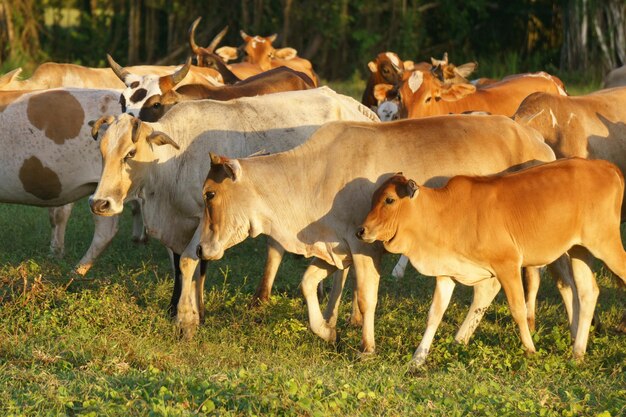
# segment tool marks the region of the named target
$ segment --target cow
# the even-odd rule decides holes
[[[354,231],[366,215],[375,189],[399,169],[429,185],[442,185],[448,177],[459,174],[492,174],[538,162],[554,160],[554,154],[536,131],[522,126],[503,116],[451,115],[378,124],[351,122],[334,122],[323,126],[304,144],[292,150],[273,155],[239,159],[212,157],[211,167],[203,187],[205,211],[200,227],[201,237],[197,250],[202,259],[220,259],[226,250],[247,238],[265,234],[275,240],[287,251],[314,258],[304,275],[301,286],[307,304],[310,329],[329,343],[336,340],[335,327],[338,295],[333,292],[326,313],[322,316],[316,291],[317,284],[334,271],[355,266],[358,306],[363,316],[361,348],[365,354],[374,353],[374,312],[377,301],[380,262],[384,249],[381,244],[369,245],[356,238]],[[489,285],[476,287],[474,301],[457,337],[459,341],[467,341],[498,290]]]
[[[222,40],[228,29],[228,25],[215,37],[207,47],[201,47],[196,44],[195,39],[195,31],[202,17],[198,17],[192,24],[189,31],[189,44],[193,54],[196,58],[197,65],[201,67],[209,67],[218,71],[221,75],[225,84],[232,84],[252,76],[260,73],[264,71],[259,65],[245,62],[237,63],[228,66],[224,57],[232,58],[232,54],[229,47],[216,49],[217,44]]]
[[[540,91],[563,95],[567,95],[562,83],[559,79],[544,72],[520,75],[508,77],[499,82],[477,89],[473,84],[463,83],[444,84],[434,75],[428,71],[416,70],[410,73],[406,73],[403,80],[398,89],[388,85],[380,85],[375,87],[375,95],[379,101],[388,100],[379,106],[379,116],[383,110],[392,116],[397,113],[400,118],[412,118],[470,111],[485,111],[495,114],[512,116],[515,112],[524,98],[533,92]],[[391,113],[388,108],[392,108]]]
[[[626,65],[619,67],[614,69],[607,74],[604,79],[603,84],[603,88],[610,88],[617,87],[626,86]]]
[[[376,107],[379,103],[374,95],[374,87],[378,84],[386,84],[395,85],[399,84],[405,71],[411,71],[414,67],[413,61],[402,61],[395,52],[380,52],[373,61],[368,62],[368,67],[370,74],[361,101],[365,105],[370,108]]]
[[[47,62],[38,66],[30,78],[18,81],[17,76],[21,71],[21,67],[0,78],[0,90],[33,90],[63,87],[107,89],[122,89],[124,86],[111,68],[96,68],[86,67],[74,64]],[[192,66],[185,79],[181,81],[181,85],[188,84],[202,84],[206,83],[217,84],[221,83],[221,75],[212,69]],[[130,72],[140,75],[146,75],[150,74],[161,75],[170,74],[178,68],[170,66],[132,66],[127,68]]]
[[[119,113],[118,103],[119,90],[78,89],[61,88],[41,91],[0,92],[0,147],[3,151],[0,157],[0,202],[54,208],[50,213],[50,220],[53,230],[50,249],[54,256],[63,256],[65,227],[74,202],[90,194],[94,191],[99,180],[102,166],[97,145],[88,139],[91,133],[86,121],[99,118],[104,114]],[[118,217],[105,219],[95,216],[95,231],[91,245],[78,264],[76,272],[83,275],[90,269],[95,259],[108,244],[117,231]]]
[[[320,83],[317,75],[314,71],[311,62],[308,60],[297,56],[297,51],[293,48],[288,47],[278,49],[274,48],[273,43],[277,37],[276,33],[267,37],[258,36],[251,36],[242,30],[239,32],[244,42],[244,49],[248,63],[258,65],[263,71],[282,66],[286,66],[303,73],[307,74],[314,82],[316,86]],[[236,57],[234,48],[227,49],[222,47],[221,53],[223,58],[227,59]]]
[[[579,157],[593,159],[603,159],[611,162],[618,166],[622,173],[626,173],[626,159],[624,152],[626,145],[626,87],[601,90],[584,96],[563,96],[544,93],[533,93],[523,101],[513,117],[517,122],[536,129],[544,138],[547,144],[551,146],[558,158],[571,157]],[[626,333],[626,314],[619,328]],[[626,220],[626,204],[622,203],[622,220]]]
[[[195,295],[190,283],[199,261],[196,252],[199,236],[197,229],[203,210],[201,187],[210,163],[205,157],[209,151],[228,153],[243,156],[262,150],[273,152],[290,148],[301,143],[323,124],[335,120],[367,120],[371,123],[378,120],[374,113],[354,100],[324,87],[310,90],[278,93],[260,97],[248,97],[222,102],[210,100],[191,101],[178,104],[156,123],[143,122],[127,114],[112,118],[101,118],[93,127],[95,132],[106,122],[109,126],[99,142],[104,163],[102,178],[90,201],[92,212],[106,216],[121,213],[124,200],[135,197],[142,198],[144,219],[149,235],[159,240],[176,254],[182,275],[176,279],[170,308],[185,338],[191,338],[203,314],[204,305],[202,289],[206,265],[202,265]],[[263,280],[257,293],[260,297],[267,297],[284,250],[270,239],[267,263]]]
[[[155,122],[177,103],[190,100],[209,99],[224,101],[242,97],[248,97],[285,91],[304,90],[314,88],[313,82],[306,74],[297,72],[286,67],[281,67],[255,75],[231,85],[215,86],[203,84],[188,84],[174,89],[185,76],[191,65],[190,58],[183,67],[174,73],[158,77],[153,75],[139,76],[131,73],[118,65],[108,54],[107,58],[115,72],[125,84],[127,88],[120,95],[121,112],[137,116],[141,121]]]
[[[486,177],[455,176],[441,189],[422,186],[402,175],[396,175],[386,181],[373,195],[372,208],[356,235],[365,242],[381,241],[388,252],[405,254],[417,269],[425,275],[445,277],[447,292],[443,292],[441,298],[434,300],[429,314],[427,332],[432,328],[434,333],[450,300],[455,281],[469,286],[496,279],[504,289],[512,316],[518,326],[522,343],[529,354],[535,350],[526,319],[523,284],[519,269],[524,266],[541,266],[552,262],[569,250],[580,305],[577,332],[573,347],[574,358],[582,358],[586,350],[588,335],[599,291],[591,268],[594,256],[600,259],[626,283],[626,253],[622,246],[620,231],[621,204],[624,192],[624,178],[618,167],[606,161],[572,158],[560,160],[506,175]],[[433,337],[425,337],[413,356],[412,363],[418,366],[424,363]]]

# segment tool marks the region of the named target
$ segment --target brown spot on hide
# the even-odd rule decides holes
[[[130,98],[130,102],[132,103],[136,103],[142,100],[146,97],[148,91],[144,88],[140,88],[134,92]]]
[[[29,121],[36,127],[44,132],[47,137],[60,145],[66,140],[77,137],[84,123],[85,114],[81,105],[73,95],[66,91],[50,91],[35,95],[30,98],[28,102],[27,113]]]
[[[42,162],[35,156],[33,156],[25,160],[19,172],[19,178],[23,185],[25,191],[33,195],[42,200],[50,200],[59,196],[61,192],[62,188],[58,175],[52,170],[43,166]]]
[[[104,95],[102,99],[100,105],[99,110],[100,108],[100,113],[104,114],[105,113],[107,112],[109,104],[113,99],[114,101],[114,97],[110,95]]]

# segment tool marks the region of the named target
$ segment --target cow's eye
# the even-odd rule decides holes
[[[214,198],[215,196],[215,192],[211,191],[209,191],[205,193],[205,200],[208,201]]]
[[[432,96],[429,96],[425,101],[425,103],[429,103],[432,99]]]
[[[153,104],[152,107],[156,109],[160,108],[161,104],[162,103],[157,102]]]
[[[388,197],[385,199],[385,203],[388,205],[393,204],[395,201],[396,200],[391,197]]]
[[[131,149],[126,155],[124,159],[126,162],[126,160],[134,158],[134,157],[136,153],[136,149]]]

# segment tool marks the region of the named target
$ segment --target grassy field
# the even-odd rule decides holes
[[[418,375],[407,374],[407,364],[420,341],[435,280],[421,276],[411,269],[401,281],[389,276],[396,256],[386,257],[376,318],[377,355],[365,361],[359,355],[360,330],[347,325],[352,291],[345,292],[339,323],[341,339],[336,346],[327,345],[307,330],[306,309],[297,284],[309,260],[288,256],[281,267],[270,304],[257,308],[248,307],[264,264],[264,239],[249,240],[229,251],[223,260],[210,265],[206,286],[206,321],[192,342],[179,342],[166,311],[172,288],[171,271],[164,248],[154,240],[144,246],[130,243],[130,213],[124,213],[120,233],[86,278],[74,278],[70,271],[88,246],[94,226],[85,200],[77,203],[68,228],[66,258],[60,261],[47,258],[50,229],[46,209],[0,204],[0,416],[176,416],[199,415],[388,416],[626,416],[626,336],[613,331],[626,308],[625,292],[603,268],[597,267],[601,293],[597,310],[603,326],[592,331],[586,359],[580,363],[572,360],[566,314],[551,278],[543,279],[538,306],[538,329],[534,337],[538,355],[526,358],[502,293],[493,304],[467,347],[456,344],[453,337],[469,306],[472,291],[459,285],[435,340],[426,366]],[[353,81],[333,87],[348,94],[359,89]]]
[[[626,414],[626,336],[613,332],[626,306],[624,293],[602,268],[599,274],[601,289],[598,312],[604,326],[592,332],[587,358],[581,363],[572,361],[565,312],[551,279],[544,279],[539,301],[538,330],[534,337],[539,354],[526,358],[502,294],[497,298],[468,346],[457,345],[452,338],[467,309],[471,292],[459,286],[436,338],[426,366],[419,375],[406,374],[406,366],[423,332],[434,281],[411,270],[401,281],[389,277],[395,256],[386,258],[376,321],[377,354],[367,361],[359,358],[360,331],[348,325],[350,290],[340,314],[341,339],[336,347],[324,343],[306,329],[306,310],[297,285],[308,260],[289,256],[281,267],[270,304],[253,310],[248,305],[264,262],[264,239],[250,240],[232,249],[222,261],[210,265],[206,288],[207,319],[192,342],[180,342],[165,311],[173,284],[165,250],[154,240],[144,247],[130,243],[130,215],[124,214],[121,231],[86,279],[71,279],[71,268],[90,242],[92,224],[86,201],[77,203],[68,231],[68,252],[63,262],[51,260],[46,257],[49,232],[46,209],[6,205],[0,206],[0,416],[66,415],[75,416],[279,415],[492,416],[618,416]]]

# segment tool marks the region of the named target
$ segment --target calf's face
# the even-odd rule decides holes
[[[375,241],[382,241],[385,245],[393,243],[399,230],[401,217],[409,210],[410,200],[418,194],[419,188],[413,180],[409,180],[403,176],[398,174],[385,181],[375,192],[372,199],[372,207],[361,227],[358,228],[356,234],[358,238],[366,242],[371,243]]]

